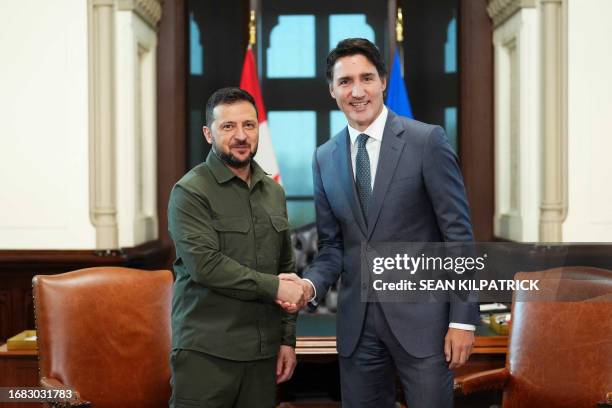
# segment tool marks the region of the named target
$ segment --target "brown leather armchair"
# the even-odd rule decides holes
[[[456,391],[465,395],[484,390],[503,389],[503,408],[597,408],[597,403],[604,400],[607,392],[612,391],[612,271],[587,267],[563,267],[540,272],[518,273],[514,279],[540,279],[540,291],[531,293],[515,292],[512,308],[512,325],[510,329],[506,367],[460,377],[455,380]]]
[[[116,267],[97,267],[56,275],[39,275],[34,277],[33,284],[39,355],[39,365],[41,386],[52,389],[67,388],[78,392],[68,403],[52,404],[57,406],[100,407],[167,407],[170,394],[170,376],[169,359],[171,348],[171,336],[170,319],[173,276],[170,271],[148,271]]]

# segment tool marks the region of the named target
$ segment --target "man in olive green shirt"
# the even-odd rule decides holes
[[[253,158],[257,150],[258,138],[257,106],[250,94],[237,88],[223,88],[214,93],[207,102],[204,135],[212,149],[205,162],[190,170],[173,188],[169,204],[169,230],[176,247],[175,275],[172,313],[173,349],[171,360],[173,394],[169,405],[175,407],[189,405],[212,407],[273,407],[275,403],[275,383],[289,380],[295,367],[295,316],[283,311],[276,302],[298,303],[303,295],[302,287],[289,280],[279,280],[279,274],[294,272],[294,265],[283,189],[266,175]]]

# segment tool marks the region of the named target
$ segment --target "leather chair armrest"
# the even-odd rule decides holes
[[[91,408],[91,402],[81,399],[80,395],[76,390],[72,390],[72,397],[64,400],[60,399],[51,400],[46,402],[46,406],[54,408]],[[58,380],[54,378],[44,377],[40,379],[40,386],[45,389],[50,390],[70,390],[70,388],[62,383]]]
[[[462,376],[455,379],[454,390],[462,394],[466,395],[487,390],[503,389],[507,381],[510,377],[510,374],[507,368],[500,368]]]

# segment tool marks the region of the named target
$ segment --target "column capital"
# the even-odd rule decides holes
[[[155,30],[161,18],[162,12],[162,4],[163,0],[117,0],[117,8],[121,11],[131,11],[137,14],[147,23]]]
[[[536,7],[536,0],[488,0],[487,11],[490,17],[493,21],[493,24],[495,28],[497,27],[516,13],[523,8],[532,8]]]
[[[110,6],[114,6],[114,0],[91,0],[91,5],[95,7]]]

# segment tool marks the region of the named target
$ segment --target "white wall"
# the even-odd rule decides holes
[[[2,0],[0,4],[0,62],[2,71],[0,85],[0,249],[86,249],[95,247],[95,233],[89,220],[88,185],[88,161],[87,2],[83,0],[57,0],[51,1],[29,0],[10,1]]]
[[[94,2],[83,0],[60,0],[51,2],[36,0],[0,0],[0,52],[2,67],[0,88],[0,249],[93,249],[103,246],[90,218],[90,211],[117,211],[118,247],[131,247],[157,238],[156,189],[156,104],[155,99],[156,31],[130,8],[114,4],[112,19],[98,20],[98,24],[111,23],[114,43],[102,45],[96,41],[88,42],[88,29],[94,39],[99,27],[93,24],[88,28],[88,11],[96,14]],[[90,121],[96,126],[114,131],[115,150],[92,161],[97,173],[90,177]],[[102,83],[100,77],[89,77],[90,54],[114,59],[113,81]],[[90,98],[89,91],[112,95],[111,107],[104,107],[115,114],[93,119],[94,109],[88,109],[100,98]],[[99,208],[100,197],[90,204],[90,186],[93,191],[114,195],[117,202],[100,200],[109,208]],[[98,138],[93,145],[99,146],[110,133],[97,130],[91,138]],[[96,53],[87,47],[111,46],[109,53]],[[116,168],[108,170],[108,163],[116,164]],[[99,123],[109,117],[113,123]]]
[[[563,225],[563,240],[567,242],[612,242],[612,49],[610,42],[612,35],[612,0],[568,0],[568,191],[569,197],[567,218]]]

